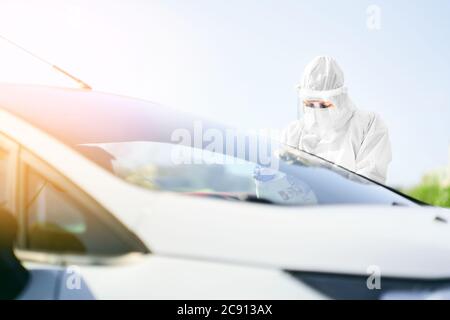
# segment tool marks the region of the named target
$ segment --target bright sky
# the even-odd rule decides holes
[[[446,0],[427,2],[420,0],[335,1],[267,0],[93,0],[73,1],[42,0],[38,1],[0,0],[0,33],[82,78],[97,90],[145,98],[244,128],[281,128],[297,117],[297,99],[294,87],[300,78],[304,65],[316,55],[327,54],[335,56],[345,71],[350,93],[359,108],[375,111],[385,120],[390,130],[394,159],[390,169],[388,182],[392,185],[409,185],[418,181],[424,171],[448,164],[450,136],[450,19],[450,2]],[[71,82],[38,62],[0,41],[0,81],[34,83],[73,86]],[[376,5],[381,9],[380,31],[367,28],[367,7]]]

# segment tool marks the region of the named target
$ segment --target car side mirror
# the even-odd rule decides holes
[[[14,299],[22,292],[29,280],[29,273],[22,265],[14,253],[14,245],[17,234],[17,222],[14,216],[5,209],[0,207],[0,299]]]

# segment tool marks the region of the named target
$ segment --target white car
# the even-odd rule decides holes
[[[246,152],[238,156],[235,146],[223,154],[208,148],[208,139],[192,147],[177,143],[183,135],[195,134],[200,123],[204,132],[224,132],[225,128],[150,102],[86,90],[3,84],[0,89],[0,201],[17,223],[14,254],[0,254],[1,277],[9,279],[11,285],[0,288],[2,297],[22,299],[329,299],[445,298],[450,287],[450,232],[448,211],[423,205],[416,201],[314,156],[287,148],[275,154],[269,150],[277,166],[266,167]],[[8,253],[13,244],[3,243],[0,249]],[[12,228],[3,218],[3,235]]]

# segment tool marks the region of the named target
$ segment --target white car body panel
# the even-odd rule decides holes
[[[384,276],[431,278],[450,278],[450,226],[446,223],[434,221],[437,215],[449,219],[449,214],[443,210],[405,207],[359,206],[294,207],[290,208],[251,204],[231,203],[217,200],[203,201],[186,197],[176,197],[163,194],[152,207],[152,212],[145,215],[136,232],[154,252],[179,256],[207,258],[233,262],[315,272],[347,273],[365,275],[369,266],[374,265],[379,266]]]
[[[119,266],[82,266],[80,270],[85,283],[96,299],[321,299],[325,297],[282,271],[277,269],[260,268],[196,260],[159,257],[158,255],[148,255],[140,261]],[[66,290],[64,281],[62,281],[62,298],[69,299],[76,290]]]

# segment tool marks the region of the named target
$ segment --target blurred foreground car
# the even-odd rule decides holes
[[[450,228],[447,222],[450,217],[446,210],[425,206],[407,197],[314,156],[280,146],[282,152],[272,159],[277,165],[264,174],[264,165],[253,159],[247,149],[239,157],[235,145],[226,155],[206,149],[209,141],[193,147],[176,144],[184,134],[195,136],[195,126],[200,120],[159,105],[140,100],[85,90],[2,84],[0,89],[0,201],[18,224],[14,244],[4,236],[2,247],[6,250],[14,245],[14,254],[0,255],[0,268],[17,287],[1,287],[2,297],[22,299],[322,299],[448,298],[450,285]],[[225,128],[209,122],[201,122],[202,129],[224,132]],[[211,162],[196,161],[199,152]],[[11,224],[2,220],[3,233]]]

